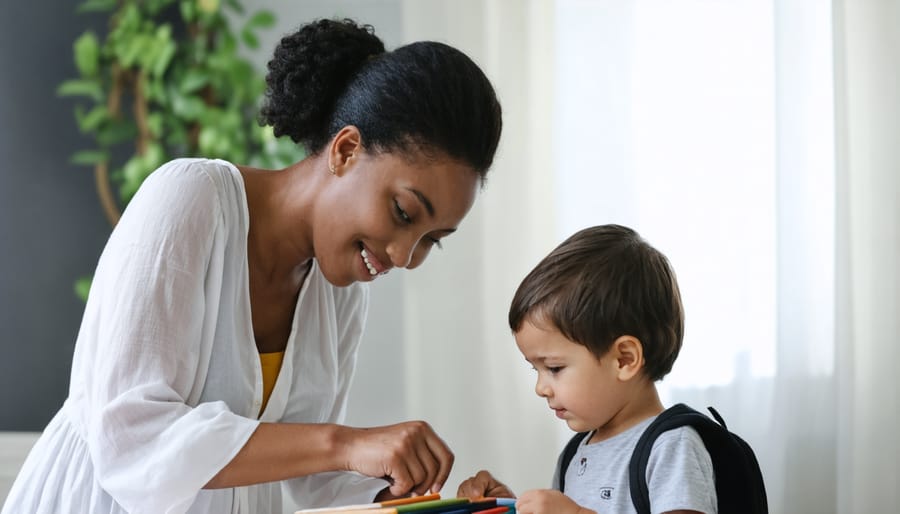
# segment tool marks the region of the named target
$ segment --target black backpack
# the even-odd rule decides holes
[[[638,514],[650,514],[649,494],[646,479],[646,467],[654,441],[662,432],[689,424],[699,433],[711,457],[715,475],[715,484],[719,514],[768,514],[767,498],[762,474],[757,460],[751,447],[742,439],[728,430],[724,421],[715,409],[708,407],[715,420],[683,404],[677,404],[662,412],[646,429],[637,442],[629,464],[629,479],[632,502]],[[559,474],[560,490],[564,491],[566,469],[577,450],[579,444],[589,432],[583,432],[575,435],[567,444],[563,452]]]

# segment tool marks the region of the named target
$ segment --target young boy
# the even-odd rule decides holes
[[[669,373],[682,345],[683,313],[676,277],[666,257],[626,226],[606,225],[581,230],[554,249],[524,280],[513,297],[508,320],[519,349],[537,373],[536,393],[547,400],[549,408],[575,432],[592,432],[581,442],[564,475],[565,493],[560,492],[560,464],[556,468],[552,489],[526,491],[516,500],[518,514],[635,513],[629,490],[628,467],[631,454],[644,429],[664,410],[654,383]],[[654,444],[647,468],[647,481],[652,513],[716,513],[716,494],[712,462],[698,433],[688,426],[664,432]],[[459,485],[458,496],[514,496],[510,490],[485,470]]]

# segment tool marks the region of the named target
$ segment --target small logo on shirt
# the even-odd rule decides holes
[[[606,487],[608,488],[601,488],[599,491],[600,498],[604,500],[611,500],[612,496],[613,488]]]
[[[582,476],[585,472],[587,467],[587,459],[586,457],[582,457],[579,463],[579,467],[577,473],[578,476]]]

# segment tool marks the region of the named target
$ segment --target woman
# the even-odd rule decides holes
[[[494,156],[501,129],[500,107],[490,83],[476,65],[458,50],[435,42],[414,43],[388,53],[370,28],[349,21],[321,20],[282,39],[269,66],[267,95],[261,119],[308,149],[308,158],[282,171],[263,171],[216,160],[184,159],[172,161],[150,175],[131,202],[101,255],[76,345],[69,396],[34,447],[8,497],[3,513],[95,512],[169,513],[282,512],[282,486],[297,507],[352,503],[439,490],[449,474],[453,456],[446,444],[422,421],[365,429],[340,425],[367,309],[367,283],[394,268],[415,268],[454,230],[469,210]]]

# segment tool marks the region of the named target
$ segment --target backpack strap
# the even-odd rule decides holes
[[[766,494],[758,463],[750,447],[743,439],[728,431],[722,418],[714,409],[709,408],[718,423],[707,416],[683,404],[676,404],[663,412],[651,423],[638,440],[629,465],[630,492],[633,504],[638,514],[650,514],[649,492],[646,480],[646,469],[654,441],[665,431],[687,425],[693,427],[699,434],[710,455],[715,473],[716,491],[720,507],[727,498],[726,505],[737,500],[740,506],[730,510],[735,513],[748,513],[767,512]]]
[[[563,451],[560,463],[559,476],[559,488],[560,492],[564,492],[565,480],[565,475],[570,462],[577,451],[578,447],[581,442],[590,432],[581,432],[575,434],[566,445]]]

